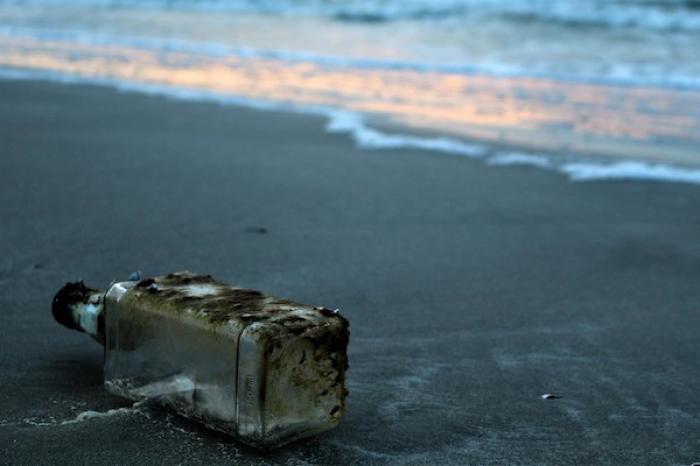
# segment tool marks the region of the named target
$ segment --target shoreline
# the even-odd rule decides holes
[[[700,326],[699,263],[700,193],[695,186],[669,183],[572,183],[550,171],[514,168],[499,171],[476,160],[402,148],[366,152],[345,136],[323,132],[325,118],[126,93],[100,87],[0,80],[0,222],[1,335],[5,349],[0,356],[0,444],[12,464],[62,463],[67,464],[189,463],[344,464],[693,464],[700,449],[700,417],[697,330]],[[148,276],[185,269],[212,275],[217,279],[305,303],[341,309],[351,323],[348,413],[336,430],[264,456],[237,446],[234,441],[152,406],[134,416],[103,416],[77,423],[60,424],[85,411],[108,412],[128,405],[103,390],[103,350],[84,334],[68,331],[53,321],[49,305],[56,290],[69,280],[83,279],[89,286],[102,287],[139,269]],[[549,392],[560,398],[543,400]]]
[[[487,138],[464,138],[462,134],[447,127],[440,128],[424,122],[418,125],[410,121],[403,121],[400,116],[392,115],[363,114],[352,110],[292,103],[258,100],[198,89],[185,89],[155,84],[129,82],[110,79],[97,79],[56,72],[7,68],[0,68],[0,80],[39,82],[76,86],[93,86],[122,92],[164,97],[175,101],[212,103],[256,110],[318,116],[327,119],[326,132],[344,134],[356,143],[359,148],[370,150],[381,150],[389,148],[399,148],[424,150],[482,160],[488,165],[496,167],[525,166],[556,172],[574,182],[616,181],[661,182],[692,184],[700,184],[700,163],[685,155],[669,162],[627,154],[627,149],[616,156],[582,152],[562,154],[560,150],[544,148],[537,150]]]

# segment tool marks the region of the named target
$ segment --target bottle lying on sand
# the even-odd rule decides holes
[[[116,283],[106,292],[86,287],[82,282],[65,284],[53,300],[53,315],[58,322],[70,328],[87,333],[105,345],[105,387],[111,393],[134,400],[155,399],[184,416],[199,421],[208,427],[234,436],[243,443],[260,449],[272,449],[294,440],[317,434],[337,425],[345,409],[346,390],[344,380],[347,367],[348,322],[338,312],[266,296],[257,291],[239,288],[218,282],[210,277],[181,272],[154,278]]]

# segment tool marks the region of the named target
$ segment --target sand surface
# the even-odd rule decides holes
[[[0,97],[0,463],[7,464],[612,464],[687,465],[700,460],[700,190],[697,186],[631,182],[572,183],[557,174],[525,168],[496,168],[463,158],[407,150],[361,151],[343,136],[325,134],[321,118],[174,101],[92,87],[1,81]],[[132,406],[107,394],[102,385],[102,349],[87,337],[58,326],[49,314],[52,295],[66,280],[82,279],[101,288],[138,270],[150,275],[183,269],[212,274],[219,279],[308,303],[341,308],[351,323],[348,414],[340,426],[327,434],[265,456],[238,447],[230,440],[153,406]],[[542,399],[549,392],[560,398]]]

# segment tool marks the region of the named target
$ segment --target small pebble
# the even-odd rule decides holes
[[[546,394],[541,395],[541,398],[544,400],[549,400],[556,399],[560,398],[560,396],[553,394],[548,393]]]

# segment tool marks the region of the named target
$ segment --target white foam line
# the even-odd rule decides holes
[[[386,149],[409,148],[428,150],[474,157],[480,157],[486,154],[487,148],[481,145],[465,143],[454,139],[441,137],[433,138],[428,138],[405,135],[385,133],[368,127],[360,114],[352,112],[335,110],[326,113],[329,119],[326,130],[332,133],[346,133],[350,135],[359,147],[367,149]]]
[[[557,171],[566,175],[573,182],[589,182],[605,180],[626,180],[649,181],[700,184],[700,169],[684,168],[663,164],[638,161],[627,161],[607,163],[597,162],[574,162],[557,164],[545,156],[541,155],[513,152],[515,153],[497,153],[486,160],[489,165],[504,166],[523,165]]]
[[[700,184],[700,169],[681,168],[663,164],[658,164],[634,161],[627,161],[607,164],[593,163],[567,163],[557,169],[566,174],[572,181],[589,181],[611,179],[621,179],[676,182]]]
[[[50,422],[36,421],[32,419],[26,418],[28,419],[23,419],[23,422],[30,425],[43,427],[44,426],[50,426],[57,425],[57,423],[55,422]]]
[[[0,68],[0,77],[18,80],[45,80],[69,84],[85,84],[112,87],[124,92],[134,92],[171,98],[176,100],[213,102],[268,111],[285,111],[327,117],[328,122],[325,128],[327,132],[348,134],[360,148],[377,150],[388,149],[417,149],[485,159],[488,164],[496,166],[527,165],[564,173],[571,181],[582,182],[604,180],[633,180],[674,182],[700,184],[700,169],[683,168],[665,164],[631,161],[607,163],[585,162],[558,163],[544,155],[518,152],[497,152],[482,144],[462,142],[456,139],[441,137],[434,138],[385,133],[369,127],[360,113],[332,108],[251,99],[215,93],[211,91],[181,88],[100,78],[93,78],[46,71],[32,71]]]
[[[80,413],[74,418],[61,421],[57,421],[53,419],[46,421],[39,421],[32,419],[23,419],[24,423],[29,425],[42,427],[49,426],[58,426],[74,424],[97,418],[101,418],[128,414],[141,413],[140,408],[144,401],[136,402],[130,407],[126,407],[111,409],[103,412],[99,411],[89,410]]]
[[[505,153],[500,153],[490,157],[487,161],[488,165],[502,166],[519,165],[532,166],[540,168],[552,168],[552,164],[545,156],[539,155],[516,152],[509,152]]]
[[[63,421],[59,424],[61,425],[73,424],[96,418],[101,418],[115,416],[115,415],[132,414],[139,412],[139,407],[144,402],[135,402],[132,407],[125,407],[107,410],[103,412],[90,410],[79,413],[75,418]]]

